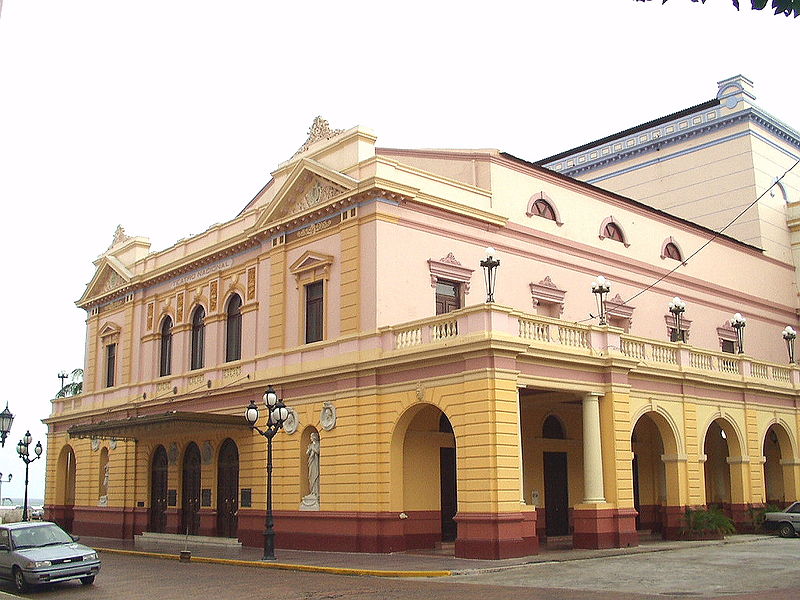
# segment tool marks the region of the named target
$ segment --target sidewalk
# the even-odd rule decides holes
[[[441,551],[410,551],[387,554],[333,552],[275,549],[276,561],[262,561],[263,549],[244,546],[236,554],[203,547],[192,548],[190,536],[188,546],[192,552],[191,561],[244,565],[258,567],[322,572],[351,575],[365,575],[389,577],[438,577],[497,571],[529,564],[550,563],[675,550],[698,547],[750,542],[771,537],[762,535],[735,535],[719,541],[677,541],[643,540],[638,547],[597,550],[572,549],[566,546],[568,541],[542,546],[539,554],[527,557],[499,560],[482,560],[455,558],[452,554],[452,546]],[[145,552],[135,549],[133,540],[127,540],[82,536],[80,542],[103,551],[177,560],[184,545],[166,544],[162,552]]]

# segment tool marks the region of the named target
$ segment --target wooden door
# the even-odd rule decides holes
[[[563,536],[569,534],[569,509],[567,463],[567,453],[561,452],[544,452],[544,459],[545,516],[546,520],[546,536]]]
[[[182,533],[188,533],[188,535],[198,535],[200,527],[200,498],[201,476],[201,458],[199,449],[196,444],[192,442],[188,446],[184,457],[183,466],[182,509]]]
[[[158,446],[154,454],[151,469],[151,487],[149,521],[149,531],[161,533],[166,532],[166,527],[168,460],[166,451],[163,446]]]
[[[440,479],[441,501],[441,519],[442,541],[455,541],[457,534],[457,524],[454,519],[457,509],[456,448],[444,447],[440,449]]]
[[[236,444],[231,439],[227,439],[223,444],[219,454],[218,469],[217,512],[217,536],[233,538],[237,537],[238,517],[239,456]]]

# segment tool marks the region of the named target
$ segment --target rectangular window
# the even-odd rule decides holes
[[[439,280],[436,285],[436,315],[445,314],[457,309],[461,308],[461,284],[449,281]]]
[[[729,353],[735,353],[735,342],[728,340],[722,340],[721,344],[721,348],[722,352]]]
[[[323,281],[319,281],[305,286],[306,300],[306,321],[305,342],[310,343],[323,340],[323,299]]]
[[[116,352],[116,343],[106,345],[106,387],[113,387],[115,384],[115,374]]]

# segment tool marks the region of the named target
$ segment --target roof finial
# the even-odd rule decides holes
[[[131,237],[126,235],[124,228],[120,225],[118,225],[114,233],[113,239],[109,249],[120,243],[124,242],[131,239]]]
[[[321,140],[328,140],[344,132],[342,129],[331,129],[328,121],[320,116],[316,116],[308,132],[308,137],[304,144],[294,154],[292,158],[305,151],[314,143]]]

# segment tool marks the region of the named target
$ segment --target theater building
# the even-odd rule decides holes
[[[532,554],[552,537],[571,536],[575,548],[635,546],[643,529],[677,537],[685,508],[719,504],[742,529],[748,527],[751,508],[800,497],[797,400],[800,372],[789,360],[782,330],[798,324],[792,212],[800,199],[797,168],[780,181],[781,196],[764,195],[746,230],[715,235],[718,225],[649,204],[645,198],[582,181],[564,167],[583,150],[549,161],[549,168],[495,150],[425,150],[381,148],[367,129],[332,130],[319,118],[301,149],[273,171],[271,180],[234,218],[160,251],[118,229],[109,248],[95,261],[96,273],[77,303],[87,314],[84,392],[52,401],[47,448],[46,514],[77,534],[129,538],[146,531],[237,538],[247,545],[261,546],[266,506],[266,440],[249,428],[243,413],[271,384],[290,409],[289,419],[274,439],[273,496],[277,547],[388,552],[452,543],[456,557],[501,558]],[[741,120],[730,126],[750,132],[682,155],[702,158],[698,174],[723,177],[731,161],[713,159],[751,136],[763,144],[750,157],[753,186],[730,194],[736,207],[763,191],[800,147],[798,133]],[[597,153],[610,159],[595,172],[621,171],[662,184],[673,162],[649,163],[695,142],[678,122],[671,137],[660,120],[626,133],[599,143]],[[722,122],[751,100],[743,87],[713,106]],[[499,261],[493,298],[488,299],[482,265],[489,245]],[[627,142],[659,128],[659,144],[631,154]],[[601,319],[592,284],[600,274],[611,283]],[[687,304],[680,323],[667,306],[676,295]],[[714,183],[683,184],[693,199]],[[768,174],[757,165],[765,153],[774,158]],[[746,316],[744,329],[731,326],[734,312]],[[706,120],[713,108],[704,104],[695,110]],[[674,118],[695,123],[692,110]]]

